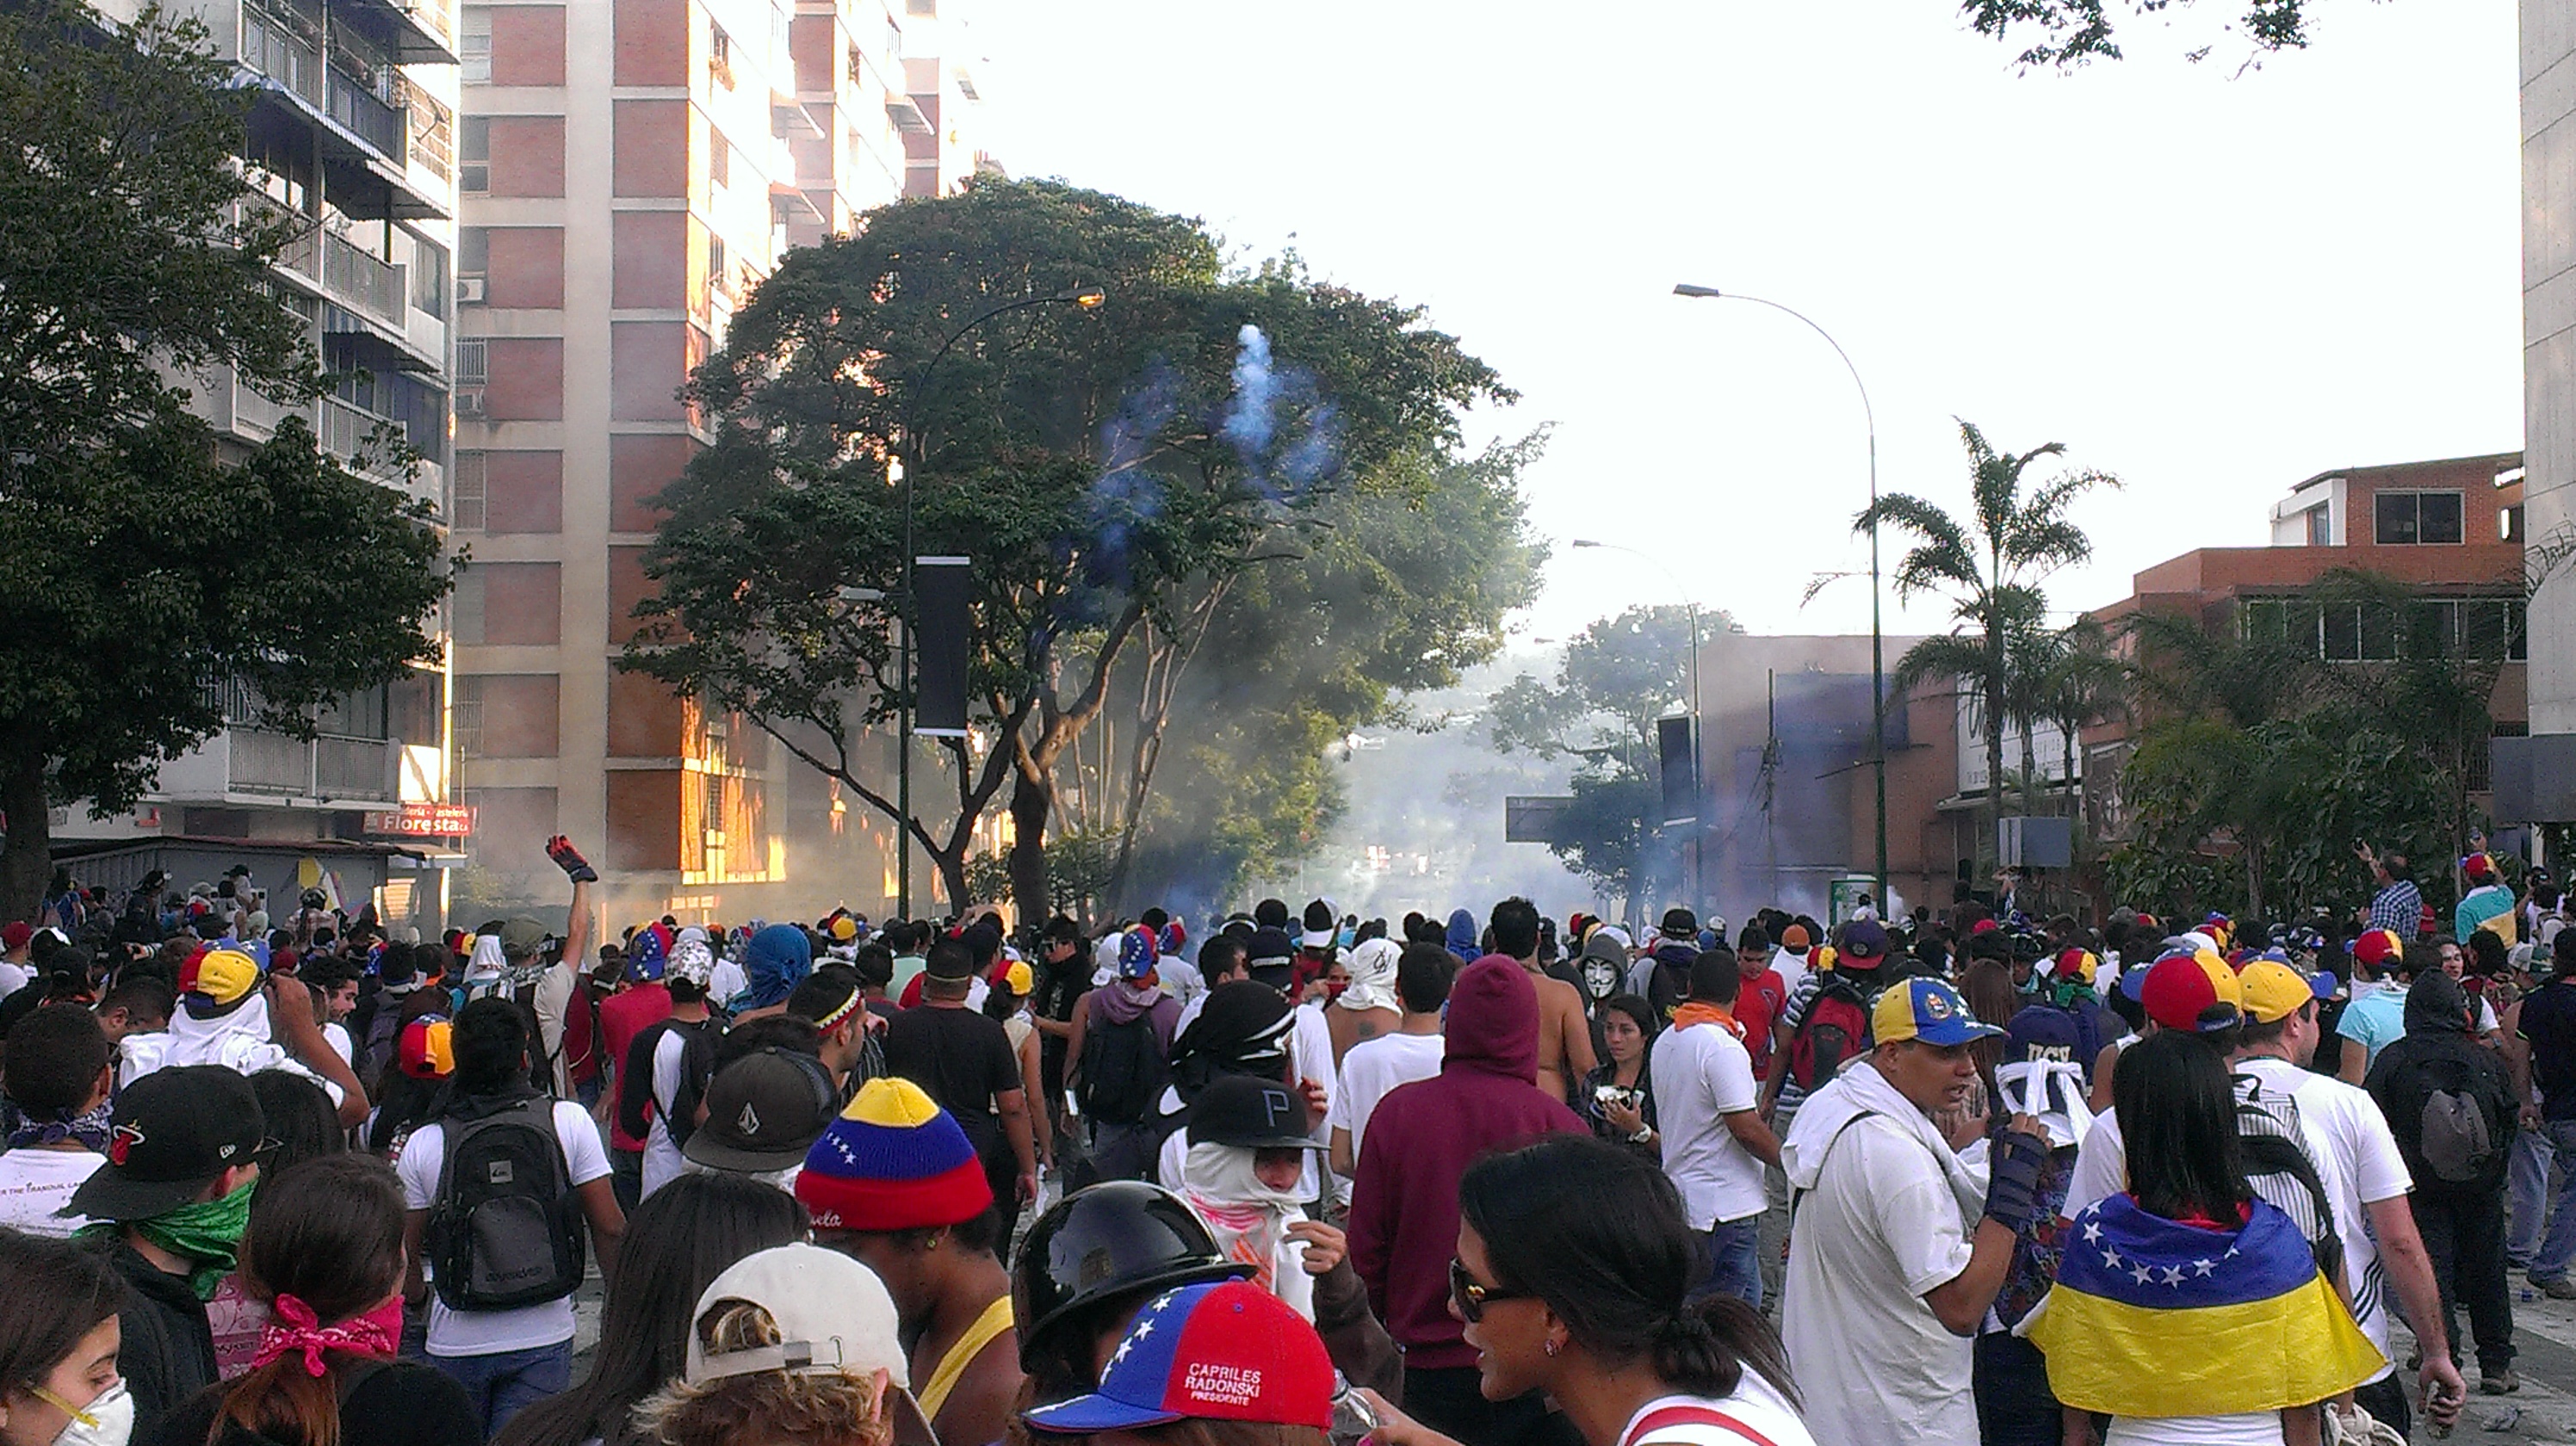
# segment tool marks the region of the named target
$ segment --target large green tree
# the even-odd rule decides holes
[[[1977,33],[2009,42],[2026,36],[2029,42],[2016,59],[2020,66],[2070,68],[2098,60],[2120,60],[2124,54],[2118,38],[2122,24],[2152,18],[2159,24],[2170,24],[2176,11],[2192,8],[2198,0],[1963,0],[1959,8]],[[2215,36],[2186,54],[2195,61],[2205,58],[2223,41],[2259,55],[2306,47],[2317,0],[2207,0],[2208,7],[2243,6],[2216,24]]]
[[[249,682],[272,726],[308,732],[310,710],[335,694],[385,681],[438,650],[423,626],[450,582],[425,514],[319,453],[311,428],[291,420],[248,458],[219,463],[216,436],[186,410],[195,378],[226,368],[280,401],[308,400],[319,388],[303,326],[277,304],[267,266],[302,223],[254,203],[259,176],[238,164],[249,98],[227,63],[211,58],[202,28],[148,9],[133,25],[112,24],[80,5],[49,2],[0,10],[0,342],[0,671],[0,800],[9,830],[0,854],[0,918],[31,913],[49,872],[48,806],[88,801],[103,813],[132,805],[159,764],[222,728],[219,683]]]
[[[2008,722],[2049,716],[2038,674],[2045,651],[2030,642],[2045,626],[2045,580],[2058,570],[2090,559],[2091,541],[2068,515],[2075,501],[2097,488],[2120,486],[2116,477],[2096,469],[2072,469],[2040,482],[2027,476],[2034,463],[2063,456],[2064,445],[2052,442],[2017,455],[1995,449],[1972,423],[1959,423],[1970,466],[1969,507],[1964,520],[1921,496],[1887,493],[1855,520],[1856,533],[1885,525],[1914,539],[1892,576],[1899,600],[1929,595],[1946,598],[1957,626],[1951,634],[1919,641],[1899,662],[1890,681],[1899,692],[1942,678],[1954,678],[1976,704],[1984,738],[1988,778],[1982,848],[1993,847],[2004,779],[2003,736]]]
[[[1568,756],[1576,760],[1568,805],[1561,809],[1550,852],[1609,895],[1624,898],[1633,918],[1658,887],[1677,881],[1676,861],[1662,845],[1657,719],[1688,711],[1692,620],[1685,606],[1639,606],[1595,622],[1567,643],[1553,683],[1525,672],[1491,696],[1488,704],[1492,745],[1506,755],[1524,751],[1544,761]],[[1742,629],[1723,610],[1699,618],[1701,637]]]
[[[973,827],[1009,786],[1015,898],[1031,914],[1047,906],[1044,839],[1058,800],[1057,764],[1106,707],[1114,667],[1143,636],[1184,637],[1206,627],[1208,594],[1251,571],[1308,555],[1327,499],[1382,468],[1455,449],[1464,408],[1511,397],[1492,373],[1412,309],[1315,280],[1293,259],[1231,270],[1201,223],[1063,183],[982,181],[955,197],[905,202],[870,213],[858,234],[793,253],[735,318],[726,349],[699,371],[691,389],[721,434],[662,500],[670,513],[646,566],[660,589],[627,664],[738,713],[912,834],[961,904]],[[907,822],[865,744],[904,701],[895,648],[904,488],[887,485],[896,457],[910,470],[917,550],[975,559],[968,690],[981,743],[947,742],[954,807],[917,804]],[[996,307],[1093,288],[1107,297],[1098,310],[1033,304],[964,330]]]

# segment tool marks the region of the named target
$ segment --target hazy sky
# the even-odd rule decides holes
[[[1847,526],[1867,490],[1860,405],[1829,348],[1790,319],[1750,305],[1671,298],[1680,279],[1763,296],[1804,310],[1849,349],[1877,404],[1881,485],[1958,506],[1965,494],[1954,415],[2014,452],[2051,440],[2129,485],[2079,508],[2099,557],[2053,590],[2070,609],[2125,597],[2132,572],[2195,546],[2261,544],[2269,505],[2302,478],[2336,467],[2511,450],[2521,442],[2519,176],[2513,0],[2320,0],[2315,48],[2240,75],[2227,55],[2189,66],[2151,26],[2135,31],[2130,61],[2069,75],[2014,73],[2008,49],[1965,32],[1949,0],[1647,0],[1583,7],[1504,0],[1323,0],[1264,6],[1204,0],[974,0],[986,143],[1016,175],[1055,175],[1204,219],[1248,259],[1294,244],[1321,276],[1420,305],[1524,394],[1519,407],[1479,420],[1494,435],[1554,424],[1548,458],[1528,475],[1533,524],[1560,549],[1523,637],[1556,637],[1629,603],[1673,599],[1674,583],[1628,558],[1561,547],[1597,535],[1654,553],[1708,606],[1761,633],[1866,630],[1866,586],[1844,582],[1800,610],[1807,577],[1865,561]],[[1948,626],[1925,605],[1888,628]]]

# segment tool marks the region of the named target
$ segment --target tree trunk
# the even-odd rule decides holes
[[[6,814],[6,845],[0,845],[0,918],[35,920],[51,875],[50,827],[44,758],[39,754],[22,757],[0,777],[0,810]]]
[[[1014,902],[1022,926],[1042,923],[1051,916],[1044,838],[1054,799],[1050,770],[1022,768],[1015,772],[1014,788],[1009,807],[1015,829],[1008,864]]]
[[[1992,850],[1997,867],[2001,868],[1999,826],[2003,805],[2003,678],[1999,670],[1990,671],[1986,684],[1984,701],[1987,761],[1989,778],[1984,838],[1978,847],[1977,855],[1981,860]]]

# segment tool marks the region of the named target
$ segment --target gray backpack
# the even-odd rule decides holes
[[[2433,1174],[2441,1180],[2456,1183],[2475,1183],[2491,1172],[2495,1151],[2486,1112],[2476,1095],[2465,1088],[2433,1088],[2426,1095],[2421,1114],[2420,1151]]]

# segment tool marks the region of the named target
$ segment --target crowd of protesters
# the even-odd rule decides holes
[[[1640,933],[1579,913],[1560,924],[1521,898],[1389,923],[1273,899],[1224,919],[891,921],[600,924],[597,871],[560,838],[566,909],[424,941],[308,890],[276,916],[247,867],[182,892],[152,875],[118,898],[58,876],[37,916],[0,932],[0,1437],[12,1446],[786,1446],[964,1446],[1096,1436],[1145,1446],[1724,1446],[1829,1443],[2304,1443],[2448,1431],[2469,1391],[2517,1392],[2510,1272],[2555,1300],[2576,1290],[2576,940],[2547,875],[2473,851],[2450,920],[2436,919],[2403,857],[2360,849],[2373,886],[2347,918],[2031,917],[2013,877],[1942,912],[1820,920],[1766,907],[1740,928],[1677,906]],[[605,1295],[586,1357],[576,1300],[594,1279]]]

